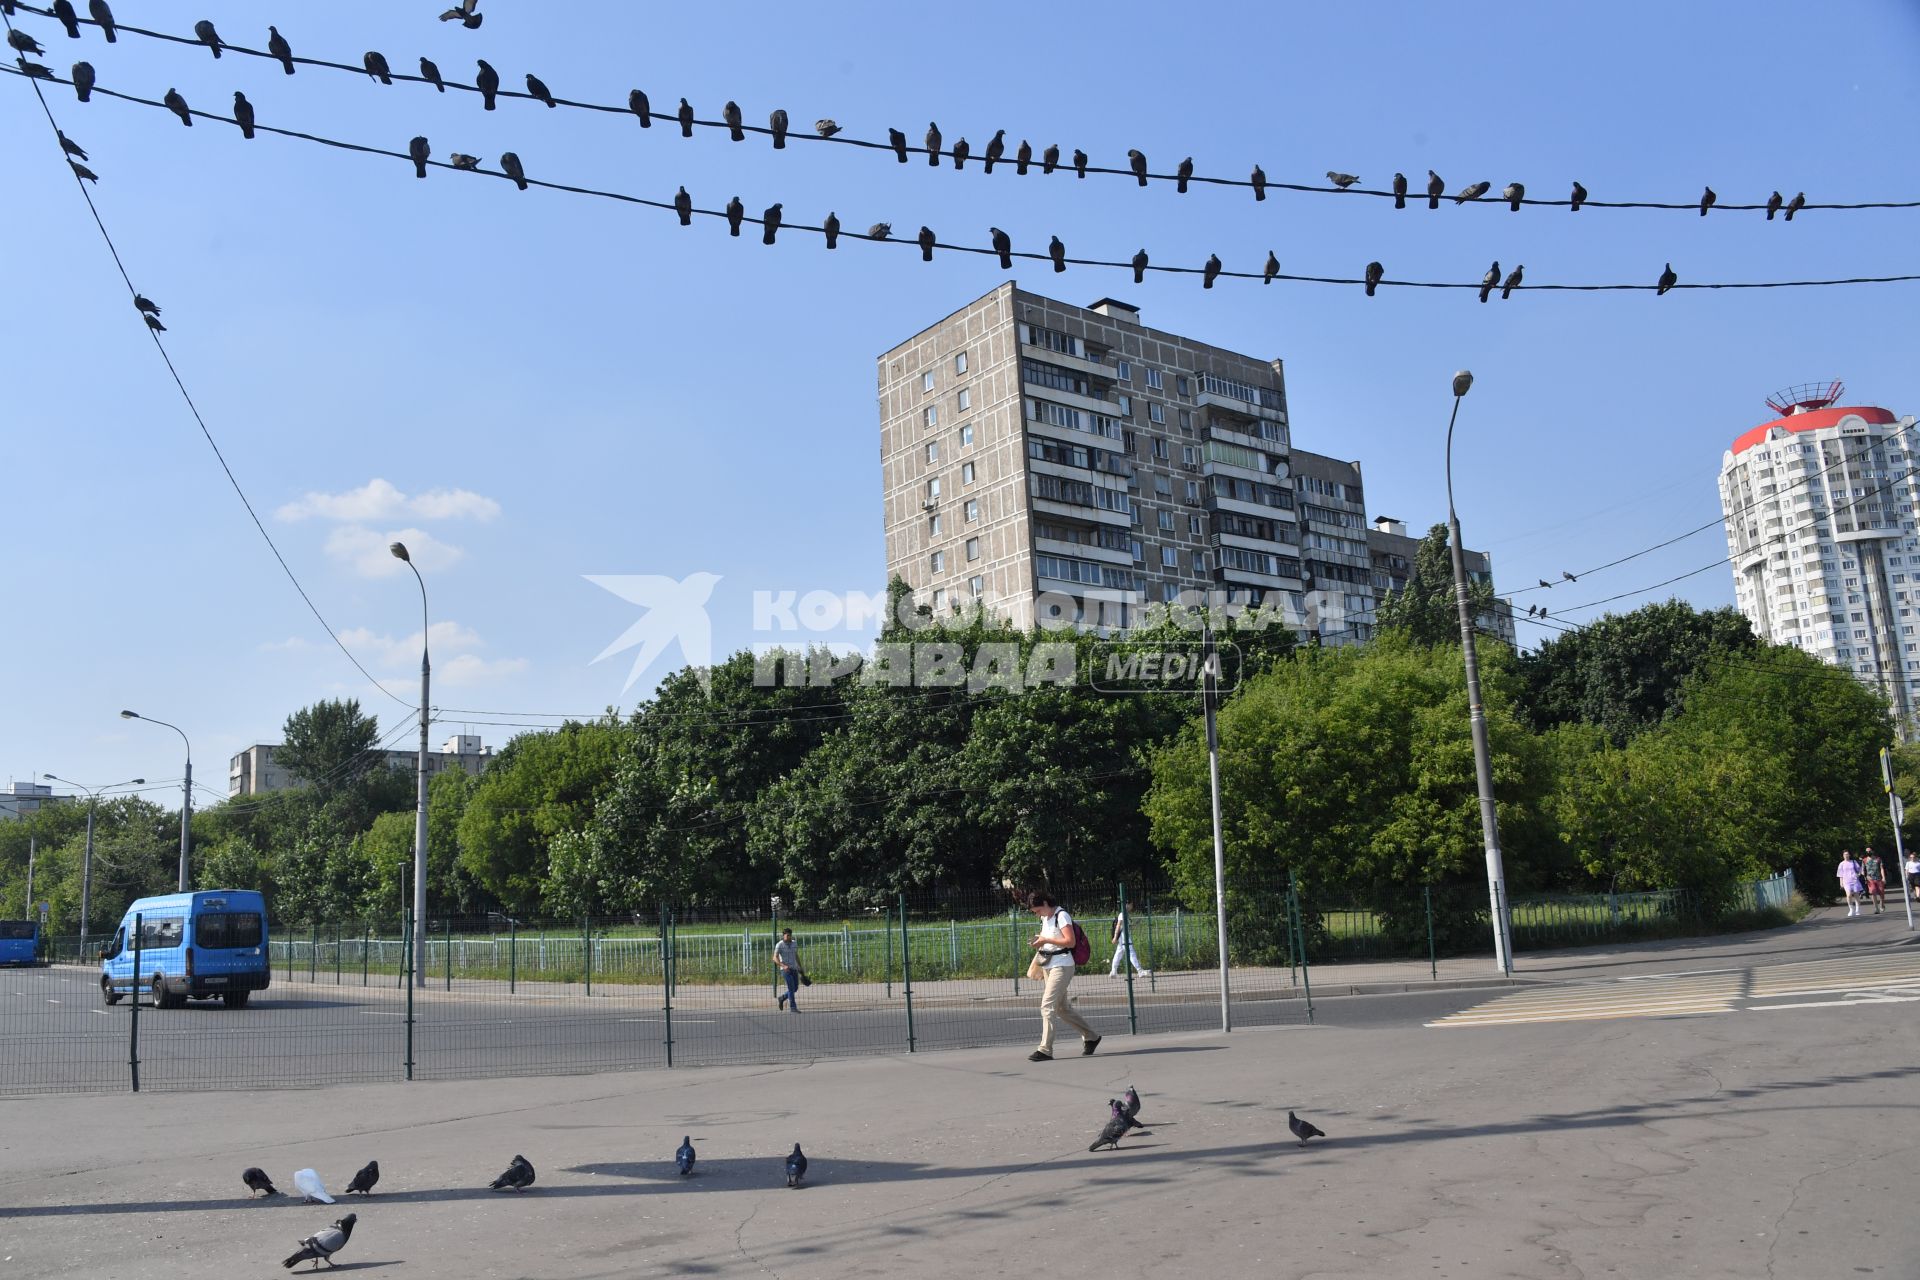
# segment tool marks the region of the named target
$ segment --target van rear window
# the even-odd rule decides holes
[[[0,921],[0,939],[9,940],[30,940],[36,937],[36,925],[29,921]]]
[[[207,948],[250,948],[260,946],[262,941],[262,919],[260,913],[248,912],[206,913],[196,917],[195,932],[197,946]]]
[[[168,949],[180,947],[184,936],[184,918],[148,917],[142,920],[140,941],[142,949]]]

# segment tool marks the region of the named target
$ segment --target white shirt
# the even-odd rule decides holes
[[[1073,919],[1065,909],[1057,909],[1041,928],[1041,935],[1045,941],[1044,948],[1038,952],[1045,967],[1072,967],[1073,934],[1072,929]],[[1048,954],[1046,948],[1061,947],[1057,954]]]

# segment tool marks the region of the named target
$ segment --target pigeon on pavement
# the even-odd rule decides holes
[[[306,1203],[334,1203],[333,1197],[328,1194],[317,1172],[311,1168],[297,1170],[293,1177],[296,1189],[300,1191]]]
[[[1136,1118],[1141,1108],[1141,1098],[1135,1087],[1130,1085],[1124,1092],[1121,1098],[1125,1112],[1129,1119]]]
[[[536,1176],[534,1168],[524,1156],[516,1154],[512,1159],[507,1169],[489,1184],[489,1189],[522,1191],[533,1184]]]
[[[691,1175],[697,1157],[689,1135],[683,1137],[683,1141],[676,1153],[676,1163],[681,1176]]]
[[[263,1193],[269,1197],[282,1195],[273,1185],[268,1175],[259,1167],[247,1167],[241,1174],[243,1182],[249,1189],[250,1193]],[[159,309],[148,302],[148,307],[155,311]],[[145,299],[137,298],[136,305]],[[149,308],[142,308],[143,312]]]
[[[1094,1142],[1089,1147],[1089,1152],[1098,1150],[1103,1146],[1117,1150],[1119,1140],[1127,1132],[1130,1122],[1121,1109],[1115,1107],[1112,1111],[1109,1119]]]
[[[356,1173],[345,1189],[344,1194],[360,1193],[364,1195],[370,1194],[380,1177],[380,1171],[377,1161],[370,1161]]]
[[[330,1227],[300,1241],[298,1250],[282,1262],[284,1268],[291,1269],[301,1262],[311,1260],[316,1271],[321,1260],[326,1260],[331,1268],[331,1256],[344,1247],[350,1238],[357,1220],[357,1214],[349,1213]]]
[[[1310,1122],[1300,1119],[1290,1109],[1289,1114],[1289,1129],[1299,1141],[1301,1146],[1306,1146],[1309,1139],[1317,1137],[1325,1138],[1326,1134]]]
[[[801,1148],[800,1144],[796,1142],[791,1153],[785,1159],[786,1186],[790,1188],[798,1188],[808,1169],[808,1160]]]
[[[1123,1121],[1124,1129],[1145,1129],[1144,1125],[1128,1114],[1123,1103],[1115,1099],[1109,1099],[1111,1115]]]

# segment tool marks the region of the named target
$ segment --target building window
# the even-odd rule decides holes
[[[981,597],[984,592],[984,576],[976,575],[969,578],[968,582],[970,594],[975,597]]]
[[[1131,366],[1129,361],[1117,359],[1115,368],[1117,381],[1131,382]]]
[[[1132,405],[1132,396],[1120,393],[1116,398],[1120,416],[1125,417],[1131,417],[1133,412]]]
[[[1177,376],[1175,381],[1176,385],[1176,394],[1181,397],[1185,397],[1189,395],[1189,388],[1188,379],[1184,376]]]
[[[1177,567],[1178,561],[1178,554],[1176,548],[1164,545],[1161,549],[1161,559],[1163,567],[1171,569]]]
[[[1130,548],[1132,557],[1136,564],[1144,564],[1144,553],[1143,544],[1138,540],[1130,540]]]
[[[975,562],[980,556],[979,538],[977,536],[966,540],[965,547],[966,560]]]
[[[1182,453],[1183,465],[1190,467],[1199,467],[1201,459],[1201,452],[1198,446],[1183,446]]]
[[[1149,402],[1149,418],[1153,423],[1164,425],[1166,420],[1164,406],[1157,402]]]
[[[923,410],[923,422],[925,427],[932,428],[937,425],[937,406],[929,405]]]
[[[1164,603],[1175,603],[1179,590],[1177,583],[1168,582],[1162,584],[1162,595]]]
[[[1206,561],[1206,552],[1194,549],[1191,553],[1191,567],[1193,572],[1197,574],[1204,574],[1207,568]]]
[[[936,550],[931,553],[930,560],[930,568],[933,573],[938,574],[944,572],[945,564],[944,551]]]
[[[1155,493],[1161,498],[1172,498],[1172,486],[1170,478],[1164,475],[1155,475],[1154,480]]]
[[[964,375],[968,370],[968,354],[965,350],[957,353],[954,358],[954,372],[958,375]]]
[[[1202,518],[1197,515],[1190,515],[1188,518],[1189,530],[1190,535],[1198,537],[1202,534]]]
[[[1178,413],[1178,426],[1183,432],[1192,433],[1192,416],[1190,410],[1180,409]]]
[[[1174,528],[1173,515],[1170,511],[1161,510],[1157,514],[1157,525],[1163,531],[1171,532]]]
[[[1170,448],[1168,442],[1163,439],[1152,439],[1150,447],[1151,455],[1154,459],[1163,461],[1170,460]]]
[[[974,441],[974,432],[972,424],[965,424],[960,429],[960,442],[962,447],[967,447],[972,445]]]
[[[1149,389],[1160,390],[1163,385],[1163,379],[1162,372],[1155,368],[1149,368],[1145,370],[1145,383]]]
[[[945,588],[938,588],[934,590],[932,597],[932,604],[934,609],[938,610],[944,607],[946,603],[947,595]]]
[[[929,370],[923,374],[923,394],[932,392],[935,387],[935,375],[933,371]]]
[[[930,464],[937,463],[939,458],[939,445],[937,441],[929,441],[925,447],[925,461]]]
[[[977,520],[979,515],[979,505],[978,500],[968,500],[964,506],[964,521],[973,522]]]
[[[969,410],[971,405],[970,394],[970,388],[962,388],[958,391],[956,399],[957,411],[964,412]]]
[[[930,537],[939,537],[942,531],[941,518],[940,513],[934,513],[929,518],[929,533]]]
[[[973,483],[975,478],[975,466],[973,462],[970,461],[963,463],[961,473],[963,485],[969,485]]]
[[[926,488],[927,499],[931,501],[939,500],[940,494],[940,477],[933,477],[928,480]]]
[[[1187,480],[1185,484],[1186,501],[1191,504],[1197,504],[1200,500],[1200,489],[1199,482],[1194,480]]]

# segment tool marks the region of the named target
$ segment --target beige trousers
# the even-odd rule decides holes
[[[1075,1011],[1067,989],[1076,969],[1071,964],[1047,967],[1040,1009],[1042,1029],[1038,1051],[1049,1054],[1053,1052],[1056,1019],[1079,1033],[1084,1041],[1100,1039],[1099,1033]]]

